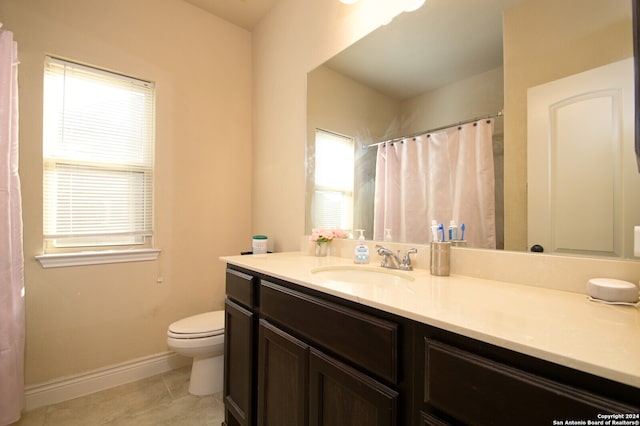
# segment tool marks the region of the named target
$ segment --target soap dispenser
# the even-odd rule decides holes
[[[365,264],[369,263],[369,249],[365,243],[364,230],[362,229],[355,230],[360,232],[359,242],[355,249],[354,258],[354,263],[359,264]]]

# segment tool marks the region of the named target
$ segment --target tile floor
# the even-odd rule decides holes
[[[190,395],[188,389],[190,367],[185,367],[135,382],[49,406],[43,407],[24,413],[21,420],[11,426],[95,426],[102,425],[117,426],[121,425],[150,426],[168,425],[177,426],[221,425],[224,419],[222,393],[201,397]]]

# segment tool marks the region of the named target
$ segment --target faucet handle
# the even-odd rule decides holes
[[[412,248],[406,251],[406,253],[402,260],[401,267],[401,269],[406,270],[412,270],[411,260],[410,255],[411,254],[417,253],[417,249],[416,248]]]
[[[377,244],[375,247],[378,254],[382,256],[391,253],[391,251],[383,246]]]

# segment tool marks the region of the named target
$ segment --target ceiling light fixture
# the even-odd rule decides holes
[[[406,12],[410,12],[418,10],[419,8],[423,6],[426,0],[414,0],[408,7],[403,10]],[[355,4],[358,0],[339,0],[341,3],[349,5],[351,4]]]
[[[408,12],[412,12],[417,10],[424,5],[425,1],[426,0],[416,0],[409,6],[403,11]]]

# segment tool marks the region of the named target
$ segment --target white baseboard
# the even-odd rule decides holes
[[[45,383],[27,386],[25,390],[25,410],[29,411],[44,406],[57,403],[145,378],[185,366],[190,364],[193,359],[181,356],[173,352],[168,351],[95,370],[50,381]]]

